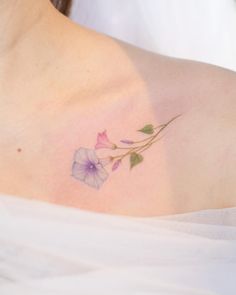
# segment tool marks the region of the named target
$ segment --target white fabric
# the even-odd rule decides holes
[[[205,62],[236,70],[236,0],[230,0],[139,0],[73,0],[74,4],[71,15],[73,20],[83,25],[109,35],[133,44],[142,48],[163,54],[187,59],[191,59]]]
[[[133,217],[105,214],[51,204],[45,202],[26,200],[14,196],[0,195],[0,295],[79,295],[146,295],[150,294],[171,295],[236,295],[236,208],[203,210],[196,212],[156,217]]]

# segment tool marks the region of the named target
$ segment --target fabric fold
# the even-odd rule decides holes
[[[236,208],[213,209],[174,215],[154,217],[133,217],[100,213],[56,205],[40,201],[22,199],[16,196],[0,195],[0,295],[17,294],[81,294],[85,295],[100,294],[169,294],[173,295],[182,294],[219,294],[236,295],[235,279],[236,275]]]

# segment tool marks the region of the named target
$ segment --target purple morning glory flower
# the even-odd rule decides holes
[[[72,176],[81,181],[92,187],[99,189],[105,180],[107,179],[108,175],[107,171],[104,168],[102,164],[99,160],[94,150],[85,148],[80,148],[75,152],[73,165],[72,168]]]

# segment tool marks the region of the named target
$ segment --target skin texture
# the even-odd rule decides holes
[[[37,6],[33,0],[21,0],[22,8],[13,10],[14,22],[7,26],[7,38],[0,41],[0,114],[2,123],[0,127],[0,192],[24,198],[34,199],[99,212],[135,216],[152,216],[182,213],[204,209],[232,207],[236,205],[236,118],[236,73],[216,66],[158,55],[77,25],[56,11],[47,0],[42,0]],[[75,151],[81,147],[93,149],[96,143],[97,133],[106,130],[112,143],[127,138],[138,141],[145,137],[136,131],[146,124],[161,125],[180,113],[184,114],[163,131],[163,138],[148,149],[143,152],[144,161],[130,171],[128,159],[114,172],[109,171],[110,176],[99,190],[95,190],[71,176],[71,169]],[[5,13],[0,20],[6,24],[11,6],[15,1],[2,1],[1,5],[5,5]],[[109,150],[97,150],[101,157],[109,156]],[[26,14],[26,9],[31,4],[31,15]]]

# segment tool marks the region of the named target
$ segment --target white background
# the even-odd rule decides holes
[[[71,17],[74,21],[100,32],[110,35],[138,46],[152,51],[167,55],[206,62],[214,64],[231,69],[236,70],[236,0],[74,0],[74,4],[72,8]]]

